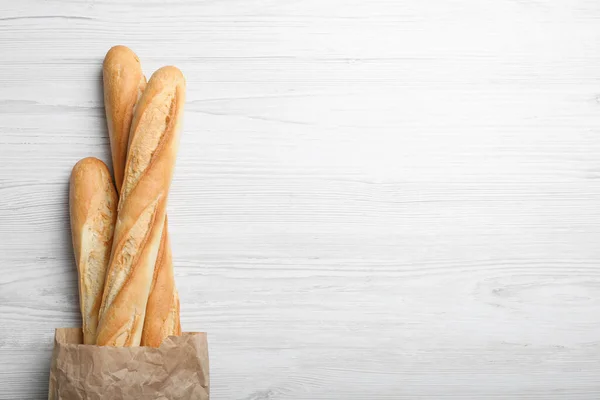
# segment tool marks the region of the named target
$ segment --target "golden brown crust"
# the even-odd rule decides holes
[[[104,100],[108,126],[116,188],[120,192],[123,179],[123,172],[125,167],[130,129],[135,107],[146,85],[146,79],[142,71],[139,59],[132,50],[124,46],[114,46],[106,54],[103,65]]]
[[[74,166],[70,179],[69,202],[71,226],[75,258],[78,270],[80,305],[82,316],[84,339],[84,344],[95,344],[97,330],[99,310],[103,293],[105,276],[110,257],[114,227],[117,215],[117,195],[113,185],[108,168],[103,162],[95,158],[90,157],[81,160]]]
[[[115,46],[107,54],[104,65],[105,101],[112,150],[115,179],[120,192],[122,186],[126,155],[130,138],[129,132],[133,115],[128,109],[135,110],[136,106],[132,106],[134,88],[132,84],[141,76],[142,83],[138,88],[139,93],[135,100],[137,104],[141,98],[141,94],[146,85],[137,56],[129,49],[123,46]],[[150,340],[154,343],[159,340],[159,344],[165,336],[162,332],[167,332],[167,336],[177,332],[173,325],[178,325],[180,330],[178,298],[172,296],[175,290],[172,260],[169,247],[167,255],[163,254],[167,251],[162,240],[157,259],[157,264],[152,283],[152,288],[156,287],[156,279],[168,282],[169,290],[157,291],[151,289],[146,310],[146,322],[143,329],[142,344]],[[177,310],[177,314],[168,319],[164,318],[165,312],[165,307],[155,307],[154,304],[163,304]],[[123,121],[114,125],[110,121]]]
[[[115,229],[111,260],[107,276],[100,314],[97,345],[134,346],[140,344],[144,320],[164,225],[168,192],[171,182],[179,140],[179,134],[185,98],[185,81],[180,71],[174,67],[163,67],[153,74],[136,108],[131,128],[125,174],[118,208],[119,212]]]
[[[152,286],[146,309],[146,315],[141,342],[143,346],[159,347],[162,342],[166,337],[174,335],[180,335],[181,331],[179,319],[179,300],[175,285],[173,273],[172,255],[168,236],[167,225],[167,220],[165,219],[163,234],[156,263]]]

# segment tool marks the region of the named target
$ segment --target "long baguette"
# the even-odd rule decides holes
[[[146,85],[139,60],[133,51],[124,46],[115,46],[108,51],[103,66],[105,103],[113,161],[115,179],[120,192],[127,152],[132,115],[128,110],[133,110]],[[167,232],[168,232],[166,219],[164,228],[147,306],[144,327],[142,333],[141,344],[147,346],[158,347],[164,338],[171,335],[180,335],[181,331],[179,311],[179,299],[174,280],[172,258]],[[136,89],[138,97],[135,96]]]
[[[179,134],[185,98],[185,79],[176,67],[163,67],[152,75],[136,107],[131,127],[128,151],[111,256],[101,307],[97,341],[97,345],[134,346],[140,345],[146,309],[164,225],[168,193],[171,182],[179,140]]]
[[[132,50],[124,46],[114,46],[107,52],[103,64],[103,74],[104,100],[112,157],[114,177],[117,191],[121,191],[127,154],[129,135],[135,107],[146,85],[146,79],[142,71],[139,59]]]
[[[117,195],[107,166],[101,161],[95,158],[90,157],[81,160],[74,166],[70,179],[69,201],[70,217],[74,252],[79,275],[79,295],[83,326],[84,344],[95,344],[98,321],[98,316],[102,298],[106,273],[110,256],[114,227],[117,215]]]

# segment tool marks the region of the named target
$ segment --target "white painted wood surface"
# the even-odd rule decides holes
[[[140,55],[147,75],[163,64],[177,64],[189,78],[186,124],[169,207],[171,234],[184,329],[209,331],[213,398],[249,400],[336,399],[600,399],[600,17],[598,0],[311,0],[149,1],[1,0],[0,11],[0,399],[42,399],[46,394],[53,328],[79,325],[75,269],[68,229],[67,182],[72,165],[87,155],[109,160],[101,90],[101,59],[112,44],[128,44]]]

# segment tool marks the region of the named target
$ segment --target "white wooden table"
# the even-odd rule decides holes
[[[596,0],[253,0],[149,1],[1,0],[0,5],[0,399],[43,399],[46,395],[53,329],[79,324],[76,272],[71,248],[67,204],[68,177],[74,162],[89,155],[110,161],[101,89],[101,61],[113,44],[127,44],[138,53],[148,76],[161,65],[176,64],[187,74],[188,86],[185,127],[169,205],[171,235],[184,329],[209,331],[213,398],[248,400],[340,399],[600,399],[600,3]]]

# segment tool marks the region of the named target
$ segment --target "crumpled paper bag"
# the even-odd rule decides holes
[[[179,337],[167,337],[159,348],[143,347],[116,347],[83,345],[83,336],[80,328],[60,328],[55,331],[55,341],[50,372],[49,393],[49,400],[66,400],[83,399],[87,400],[110,399],[159,399],[163,400],[190,399],[209,400],[209,365],[206,333],[184,333]]]

